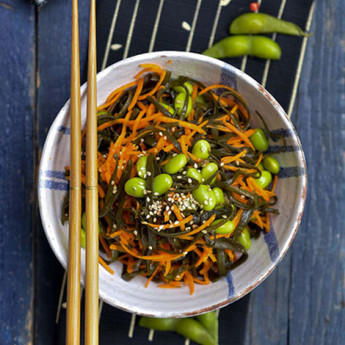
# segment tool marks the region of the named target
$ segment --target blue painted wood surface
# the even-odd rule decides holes
[[[31,5],[20,0],[13,0],[8,3],[0,2],[0,59],[1,63],[0,102],[1,115],[0,138],[0,174],[1,178],[0,191],[0,344],[29,344],[32,339],[33,311],[33,285],[34,281],[32,259],[32,212],[34,198],[33,191],[33,145],[35,110],[35,20],[34,9]]]
[[[309,187],[307,206],[300,229],[291,249],[270,277],[247,297],[220,312],[220,344],[272,345],[281,344],[345,344],[345,217],[345,161],[344,157],[345,137],[345,63],[345,25],[343,19],[345,5],[342,0],[318,1],[312,29],[314,35],[309,41],[293,120],[300,135],[308,163]],[[64,344],[64,312],[59,324],[55,326],[55,316],[63,270],[55,258],[45,238],[38,216],[35,187],[33,182],[40,153],[49,127],[61,107],[69,96],[70,42],[71,12],[69,2],[51,0],[36,13],[33,6],[23,0],[8,0],[0,3],[0,55],[1,67],[0,99],[2,124],[0,131],[1,153],[0,225],[0,344]],[[105,305],[101,321],[101,344],[148,344],[146,330],[136,328],[133,340],[127,337],[130,315]],[[147,18],[136,26],[138,41],[130,47],[130,55],[147,51],[153,18]],[[85,80],[89,0],[81,0],[80,5],[82,76]],[[280,73],[278,64],[272,64],[270,73],[275,79],[267,84],[268,89],[286,106],[288,98],[281,91],[284,85],[277,83],[276,78]],[[298,13],[305,1],[288,1],[287,19],[297,21],[305,19],[306,13]],[[172,21],[176,27],[158,33],[155,49],[176,48],[173,41],[167,42],[166,35],[181,28]],[[210,14],[197,24],[197,35],[207,41],[213,18]],[[153,344],[183,344],[183,340],[177,336],[156,333]],[[255,60],[248,64],[248,73],[261,80],[263,63]],[[237,12],[221,17],[215,40],[224,36],[227,24]],[[263,0],[262,11],[277,14],[279,6],[278,1]],[[123,12],[121,29],[115,38],[122,40],[126,37],[130,18]],[[294,73],[298,57],[285,54],[284,59],[292,61],[286,73]],[[217,4],[204,0],[201,7],[214,14]],[[114,10],[104,1],[98,1],[99,13]],[[192,46],[192,51],[200,51],[204,48],[198,39]],[[112,51],[108,62],[121,58],[120,52]],[[110,23],[104,22],[100,29],[106,36]],[[196,5],[194,0],[189,2],[184,12]],[[285,45],[288,38],[280,37],[280,44]],[[233,7],[246,1],[233,0]],[[241,60],[230,60],[239,67]],[[135,2],[131,0],[127,4],[132,9]]]

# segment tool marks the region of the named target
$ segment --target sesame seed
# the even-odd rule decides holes
[[[167,210],[165,211],[167,211],[171,210],[170,209],[169,205],[168,207],[167,205],[165,209]]]
[[[153,247],[152,246],[148,246],[149,251],[150,250],[153,250]]]
[[[204,203],[206,205],[208,205],[208,200],[205,200]]]
[[[183,176],[179,175],[178,174],[177,179],[182,179],[182,177]]]
[[[154,223],[157,222],[157,218],[154,218],[153,221]]]
[[[115,181],[111,181],[111,185],[114,185],[115,183]]]
[[[207,230],[202,230],[203,235],[204,234],[207,234]]]
[[[153,174],[149,171],[147,171],[147,175],[150,176]]]
[[[164,228],[164,225],[162,225],[158,228],[161,230],[165,229]]]
[[[221,162],[220,165],[222,168],[224,166],[224,162]]]
[[[133,232],[136,237],[138,235],[138,231],[137,230],[133,230],[135,231]]]
[[[145,154],[146,154],[146,151],[143,150],[142,153]]]
[[[195,170],[196,169],[198,168],[198,164],[196,162],[194,165]]]
[[[167,140],[167,136],[164,136],[163,139],[166,140]]]
[[[206,221],[205,220],[201,223],[204,224]]]
[[[186,255],[189,253],[187,252],[182,253],[185,255]]]
[[[152,217],[148,214],[146,217],[146,219],[150,219],[148,218]]]
[[[177,154],[178,153],[175,153],[171,156],[175,157]]]
[[[137,187],[135,186],[133,186],[133,190],[136,191],[137,191]]]
[[[142,144],[144,142],[144,138],[141,138],[140,141]]]
[[[143,191],[144,196],[145,195],[147,194],[147,190],[145,188]]]
[[[150,202],[151,199],[148,197],[146,199],[147,202]]]
[[[173,223],[177,225],[178,223],[179,225],[179,221],[177,220]]]
[[[161,132],[159,132],[159,136],[163,136],[163,133]]]
[[[246,197],[243,195],[241,195],[240,198],[243,199]]]
[[[105,154],[103,154],[103,158],[107,158],[107,155]]]
[[[154,214],[151,210],[149,213],[150,216],[154,216]]]
[[[158,157],[157,155],[156,160],[159,161],[160,159],[159,155]]]
[[[222,216],[225,220],[227,217],[226,215],[222,215]]]
[[[182,174],[185,175],[187,174],[187,171],[183,171]]]
[[[115,223],[112,225],[113,229],[116,229],[117,227]]]

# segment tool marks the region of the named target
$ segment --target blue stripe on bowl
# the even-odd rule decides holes
[[[229,299],[233,297],[235,293],[235,289],[233,283],[233,278],[231,272],[228,272],[227,276],[226,274],[226,279],[228,287],[228,296],[227,298]]]
[[[40,175],[45,177],[66,180],[64,171],[49,170],[45,170],[45,171],[40,172]]]
[[[303,167],[299,167],[296,166],[292,167],[282,167],[278,175],[279,178],[288,178],[304,176],[306,173],[304,168]]]
[[[293,137],[295,135],[293,130],[284,128],[278,128],[280,129],[271,130],[271,133],[275,135],[280,135],[284,137]]]
[[[70,128],[60,125],[57,129],[57,131],[58,131],[66,135],[70,135]]]
[[[68,185],[69,185],[67,181],[65,182],[58,182],[50,180],[40,180],[39,184],[39,188],[55,190],[63,191],[67,191],[68,189]]]
[[[277,152],[281,150],[283,146],[279,145],[271,145],[265,153],[273,153]],[[282,152],[279,153],[294,152],[299,151],[302,149],[298,146],[285,146],[285,150]]]
[[[224,84],[233,88],[237,90],[237,78],[235,70],[231,71],[230,71],[228,67],[224,67],[221,71],[221,75],[220,84]]]
[[[272,262],[274,262],[278,259],[280,251],[279,249],[279,245],[277,240],[273,226],[271,223],[270,231],[266,233],[265,231],[264,235],[264,239],[268,248],[269,254],[270,257]]]

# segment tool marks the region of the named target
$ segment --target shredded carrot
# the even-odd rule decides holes
[[[189,236],[193,235],[197,233],[198,233],[204,229],[212,223],[216,217],[216,215],[214,214],[204,223],[196,229],[192,231],[187,234],[186,235]],[[179,238],[183,239],[185,235],[184,235],[180,235]]]
[[[101,264],[109,273],[113,275],[114,273],[114,272],[106,263],[99,255],[98,259]]]
[[[193,215],[191,215],[179,222],[176,222],[172,224],[166,224],[162,225],[149,223],[144,223],[142,224],[146,224],[151,227],[156,228],[165,229],[169,229],[177,227],[180,227],[185,224],[189,222],[193,219]]]
[[[147,288],[149,284],[154,277],[157,273],[160,268],[160,264],[158,264],[156,268],[152,274],[148,279],[145,285],[145,288]]]

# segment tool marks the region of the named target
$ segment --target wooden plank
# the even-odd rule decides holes
[[[292,270],[289,313],[289,339],[291,344],[345,344],[345,239],[344,235],[345,187],[344,153],[345,143],[345,83],[344,74],[345,52],[344,46],[345,28],[343,17],[345,6],[342,0],[332,0],[325,2],[317,2],[315,21],[312,29],[316,38],[310,39],[301,81],[295,120],[307,158],[309,182],[308,205],[303,218],[303,223],[292,249]]]
[[[0,129],[0,144],[1,148],[0,163],[1,168],[0,173],[1,182],[0,187],[0,316],[0,344],[4,345],[21,344],[27,344],[31,342],[33,321],[32,304],[33,273],[31,228],[32,224],[31,212],[33,201],[32,189],[33,185],[32,165],[33,155],[33,124],[35,100],[34,75],[35,57],[35,38],[34,34],[35,20],[34,8],[28,3],[20,0],[9,0],[5,3],[0,1],[0,20],[2,27],[0,34],[0,72],[1,76],[0,91],[1,124]]]
[[[48,130],[60,109],[69,98],[70,90],[70,62],[71,40],[71,1],[50,1],[40,9],[37,28],[38,46],[38,77],[40,82],[37,92],[37,150],[41,151]],[[37,221],[36,232],[36,250],[35,254],[36,270],[35,293],[35,324],[34,337],[35,343],[44,345],[55,344],[59,334],[59,330],[56,326],[55,321],[58,299],[63,273],[63,269],[56,259],[47,241],[41,224]],[[85,81],[89,9],[89,1],[83,0],[79,2],[81,74],[82,81]]]

